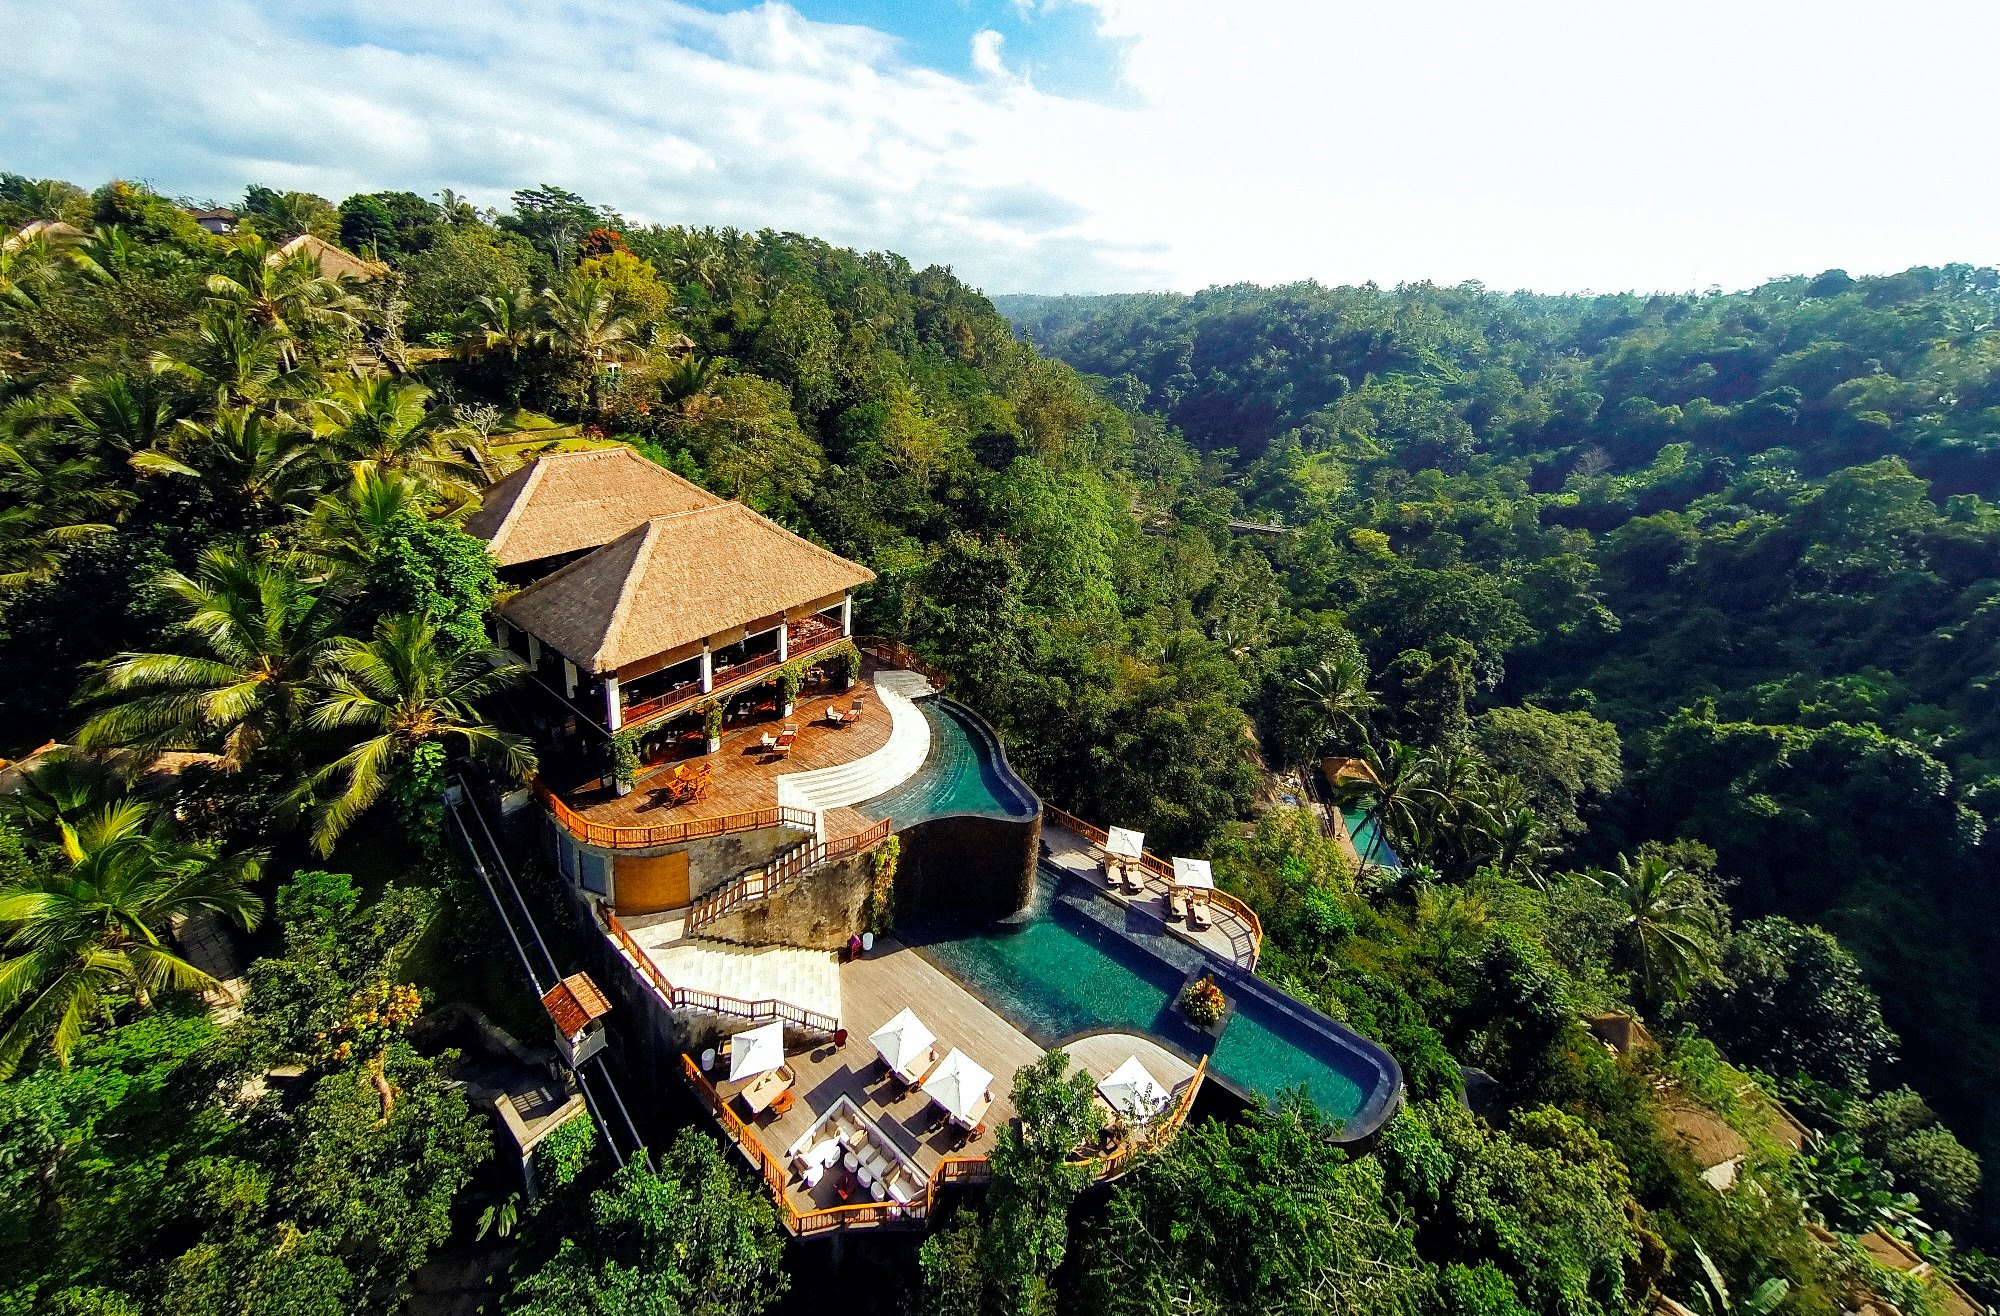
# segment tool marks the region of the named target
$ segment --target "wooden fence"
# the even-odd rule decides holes
[[[839,1030],[839,1021],[831,1016],[776,999],[749,1000],[676,986],[668,980],[644,949],[633,938],[612,910],[604,909],[606,929],[615,942],[634,963],[668,1008],[675,1010],[694,1010],[761,1023],[779,1020],[801,1030],[831,1035]]]
[[[579,842],[600,848],[619,849],[647,848],[778,826],[788,826],[810,830],[817,829],[817,820],[812,810],[786,805],[645,826],[612,825],[594,822],[571,810],[551,788],[537,778],[533,789],[557,823]]]
[[[944,690],[950,681],[950,674],[929,663],[903,642],[878,636],[855,636],[856,647],[886,665],[914,672],[925,677],[935,690]]]
[[[758,871],[750,872],[716,890],[691,908],[684,925],[687,936],[742,906],[773,895],[820,866],[875,849],[890,835],[891,821],[884,819],[859,832],[828,841],[802,843]]]
[[[1210,894],[1210,902],[1236,916],[1247,927],[1252,939],[1252,966],[1261,952],[1264,934],[1259,917],[1246,903],[1217,887]],[[1044,802],[1044,819],[1052,819],[1100,848],[1109,843],[1107,832],[1055,806]],[[1171,863],[1149,853],[1142,852],[1141,864],[1147,873],[1170,885],[1174,879]]]

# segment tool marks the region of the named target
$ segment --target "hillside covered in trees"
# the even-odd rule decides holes
[[[126,182],[84,188],[0,175],[0,528],[0,753],[70,743],[4,799],[0,870],[0,1312],[424,1311],[439,1259],[467,1261],[489,1311],[824,1309],[933,1312],[1320,1311],[1576,1316],[1645,1311],[1664,1294],[1707,1312],[1833,1314],[1865,1291],[1929,1313],[1942,1291],[1875,1265],[1850,1239],[1880,1223],[1989,1296],[1979,1141],[1994,1061],[1977,929],[1991,912],[1994,620],[2000,527],[1986,414],[1989,276],[1960,270],[1686,299],[1528,299],[1463,290],[1228,290],[1188,297],[1009,304],[1033,344],[952,274],[791,234],[641,225],[554,187],[521,191],[501,214],[449,195],[246,193],[234,232],[207,233],[182,206]],[[1148,830],[1162,851],[1207,855],[1268,930],[1261,971],[1387,1046],[1404,1066],[1409,1104],[1367,1153],[1336,1152],[1307,1104],[1196,1126],[1106,1192],[1082,1194],[1064,1139],[1079,1093],[1027,1070],[988,1192],[929,1238],[785,1248],[761,1189],[702,1128],[662,1130],[653,1156],[616,1167],[581,1139],[555,1149],[537,1203],[508,1197],[447,1049],[417,1041],[417,1015],[454,999],[520,1018],[519,989],[491,975],[498,932],[442,837],[437,788],[458,758],[523,777],[533,755],[488,720],[515,667],[487,652],[483,623],[500,587],[482,545],[456,528],[480,486],[550,446],[620,442],[873,568],[864,627],[912,642],[1004,734],[1012,761],[1053,804]],[[1360,871],[1283,784],[1324,754],[1371,765],[1349,788],[1405,861]],[[190,913],[236,923],[253,958],[242,1016],[205,1012],[170,933]],[[1717,1192],[1674,1127],[1692,1112],[1744,1144],[1733,1190]],[[1580,1021],[1610,1010],[1642,1014],[1660,1043],[1613,1056]],[[1773,1135],[1771,1094],[1818,1130],[1802,1153]]]

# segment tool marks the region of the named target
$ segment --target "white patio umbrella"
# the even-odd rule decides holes
[[[1143,1123],[1164,1110],[1172,1095],[1150,1074],[1135,1054],[1097,1085],[1098,1091],[1113,1108],[1135,1122]]]
[[[975,1110],[985,1098],[992,1080],[992,1074],[955,1047],[946,1056],[922,1085],[926,1095],[939,1104],[953,1120],[963,1123],[973,1118]]]
[[[1110,854],[1126,858],[1138,859],[1143,856],[1144,833],[1126,828],[1114,826],[1108,829],[1105,851]]]
[[[1205,891],[1211,890],[1215,887],[1210,861],[1175,857],[1173,861],[1173,879],[1172,884],[1175,888]]]
[[[732,1039],[730,1077],[732,1081],[742,1080],[781,1067],[784,1063],[784,1041],[782,1020],[733,1035]]]
[[[935,1035],[907,1006],[868,1039],[891,1070],[902,1073],[927,1054],[936,1040]]]

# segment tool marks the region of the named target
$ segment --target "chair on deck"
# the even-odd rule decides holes
[[[1188,900],[1184,893],[1177,891],[1170,891],[1168,905],[1168,916],[1170,920],[1178,921],[1188,913]]]
[[[1208,913],[1208,906],[1206,901],[1196,901],[1189,904],[1187,916],[1188,924],[1191,929],[1199,931],[1208,929],[1211,925],[1211,920]]]
[[[796,724],[786,723],[773,746],[773,752],[780,757],[786,757],[796,740],[797,734]]]

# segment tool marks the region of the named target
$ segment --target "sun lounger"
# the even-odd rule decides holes
[[[1146,885],[1146,876],[1142,867],[1136,864],[1127,864],[1125,870],[1126,883],[1130,892],[1134,894],[1143,893]]]
[[[1189,926],[1196,930],[1205,930],[1211,926],[1211,922],[1205,902],[1197,902],[1189,906],[1187,918]]]
[[[1170,893],[1168,904],[1168,916],[1170,920],[1180,920],[1187,914],[1187,897],[1178,891]]]

